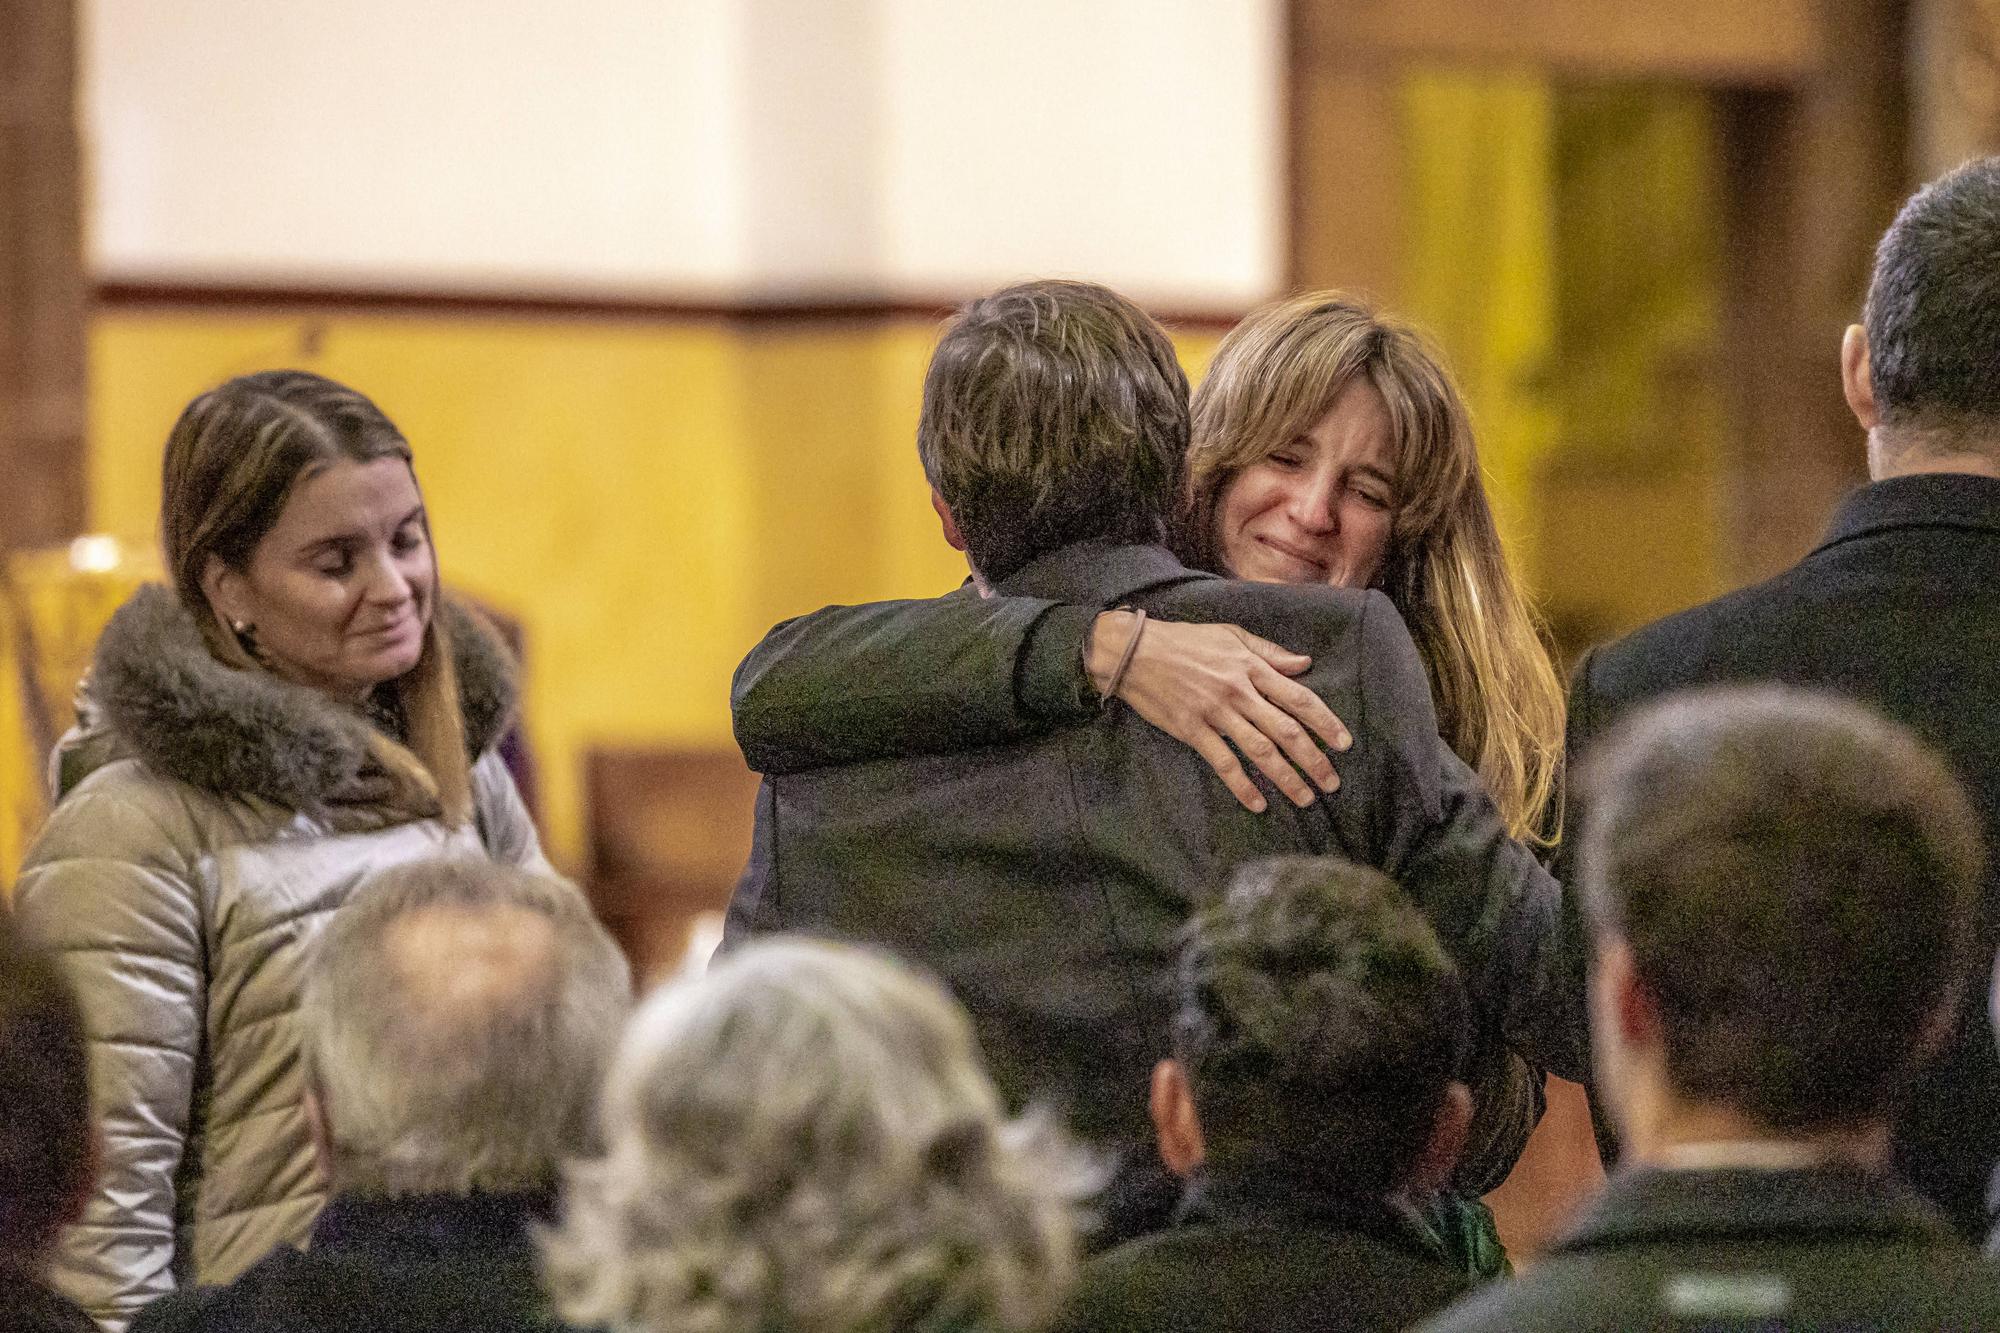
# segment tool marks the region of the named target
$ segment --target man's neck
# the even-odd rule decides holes
[[[1644,1127],[1636,1127],[1631,1146],[1631,1158],[1647,1165],[1675,1169],[1734,1166],[1785,1168],[1824,1164],[1844,1164],[1870,1170],[1886,1170],[1890,1161],[1887,1124],[1877,1119],[1829,1129],[1794,1131],[1778,1130],[1733,1107],[1668,1099]]]
[[[1910,441],[1886,436],[1879,426],[1871,435],[1868,449],[1871,480],[1880,481],[1903,476],[1950,474],[1964,474],[2000,479],[2000,441],[1987,441],[1974,448],[1954,449],[1933,444],[1926,446]]]

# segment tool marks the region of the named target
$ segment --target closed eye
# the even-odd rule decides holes
[[[1348,489],[1370,507],[1381,510],[1390,510],[1395,507],[1396,499],[1393,480],[1379,469],[1370,465],[1363,465],[1347,475],[1346,483]]]

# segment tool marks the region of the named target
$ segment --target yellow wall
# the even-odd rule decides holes
[[[1536,73],[1453,70],[1415,72],[1398,91],[1404,172],[1403,311],[1434,334],[1472,409],[1489,494],[1514,565],[1568,652],[1712,596],[1724,587],[1719,549],[1723,419],[1719,370],[1720,299],[1715,139],[1707,97],[1697,89],[1646,85],[1568,86]]]
[[[1436,339],[1473,415],[1489,499],[1515,567],[1531,581],[1538,564],[1532,515],[1538,475],[1559,442],[1549,371],[1557,302],[1554,215],[1557,205],[1550,148],[1557,95],[1547,80],[1527,74],[1459,71],[1413,73],[1399,90],[1398,110],[1404,132],[1404,211],[1408,221],[1400,272],[1404,312]],[[1468,216],[1468,200],[1479,200],[1477,220]]]
[[[20,660],[23,650],[11,615],[0,614],[0,900],[11,892],[11,880],[43,811],[39,774],[25,744],[15,745],[14,738],[27,738],[29,731]]]
[[[502,607],[523,621],[531,645],[526,710],[542,773],[550,848],[574,870],[583,851],[582,756],[591,746],[628,744],[729,745],[728,678],[743,654],[774,621],[832,602],[937,594],[963,578],[963,561],[940,541],[913,446],[921,377],[935,331],[925,319],[798,325],[119,311],[100,316],[92,337],[91,518],[98,529],[149,541],[156,530],[159,448],[177,412],[193,394],[238,372],[299,365],[356,385],[375,398],[412,440],[449,583]],[[1204,333],[1183,342],[1192,369],[1204,363],[1216,338]]]

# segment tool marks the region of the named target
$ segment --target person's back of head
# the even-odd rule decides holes
[[[603,1097],[605,1157],[572,1175],[562,1233],[550,1242],[550,1281],[565,1318],[578,1325],[742,1333],[773,1329],[1024,1329],[1038,1326],[1064,1294],[1074,1269],[1072,1203],[1095,1183],[1038,1123],[1009,1122],[981,1064],[969,1019],[944,989],[885,957],[847,946],[780,938],[748,946],[718,963],[706,977],[663,988],[641,1006],[622,1043]]]
[[[1855,1134],[1871,1145],[1909,1078],[1949,1027],[1968,975],[1973,905],[1981,859],[1978,826],[1963,790],[1944,764],[1907,732],[1850,701],[1781,687],[1706,689],[1671,697],[1629,720],[1588,760],[1584,782],[1590,794],[1579,859],[1598,946],[1592,1014],[1602,1080],[1639,1157],[1673,1139],[1672,1125],[1733,1123],[1757,1138]]]
[[[1241,866],[1223,897],[1197,915],[1187,928],[1179,964],[1171,1059],[1156,1070],[1152,1105],[1167,1165],[1184,1175],[1201,1165],[1212,1173],[1279,1182],[1326,1196],[1366,1201],[1433,1189],[1445,1182],[1464,1138],[1471,1100],[1459,1077],[1469,1038],[1467,997],[1456,969],[1422,913],[1385,874],[1336,857],[1271,859]]]
[[[61,1228],[76,1218],[92,1182],[95,1156],[89,1097],[85,1034],[77,1005],[51,960],[30,948],[13,927],[4,908],[0,906],[0,1291],[37,1275]]]
[[[1867,378],[1879,427],[1872,432],[1880,475],[1943,458],[1973,456],[2000,469],[2000,155],[1972,161],[1925,186],[1907,202],[1879,244],[1864,314]]]
[[[1038,557],[1078,541],[1163,542],[1178,495],[1189,438],[1188,386],[1169,339],[1156,322],[1123,297],[1096,284],[1051,280],[1016,285],[970,302],[947,325],[926,374],[918,433],[919,457],[972,566],[989,583],[1003,579]]]
[[[383,1197],[531,1191],[555,1186],[562,1162],[588,1146],[597,1088],[630,1006],[630,976],[624,959],[576,890],[563,881],[481,860],[413,861],[364,882],[335,915],[313,955],[300,1008],[307,1062],[336,1193]]]

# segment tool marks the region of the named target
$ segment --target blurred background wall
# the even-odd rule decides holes
[[[970,293],[1035,273],[1091,274],[1195,321],[1189,351],[1282,283],[1279,8],[1189,0],[963,6],[892,0],[831,4],[746,0],[434,3],[266,4],[258,0],[100,0],[82,7],[89,258],[102,298],[90,326],[89,524],[144,540],[155,520],[158,446],[178,407],[203,386],[252,367],[299,363],[364,387],[414,441],[449,578],[521,619],[532,661],[529,707],[551,844],[574,865],[584,856],[583,753],[598,745],[727,745],[726,681],[738,657],[771,622],[830,601],[932,593],[962,577],[962,564],[937,538],[911,444],[917,389],[938,312]]]
[[[771,623],[829,602],[941,592],[964,573],[937,535],[912,447],[920,377],[940,315],[968,295],[1023,276],[1080,275],[1117,285],[1169,320],[1193,375],[1236,317],[1287,290],[1340,284],[1372,294],[1432,329],[1469,392],[1507,538],[1565,653],[1784,565],[1808,548],[1863,458],[1837,390],[1837,339],[1858,308],[1873,241],[1916,180],[2000,140],[2000,7],[1991,0],[935,0],[290,0],[0,0],[0,610],[0,883],[40,814],[39,766],[101,618],[147,566],[163,436],[188,397],[237,372],[296,364],[351,382],[377,398],[413,441],[449,579],[519,625],[527,662],[526,719],[546,840],[645,962],[671,956],[694,908],[720,900],[742,859],[748,779],[730,744],[726,698],[733,665]]]

